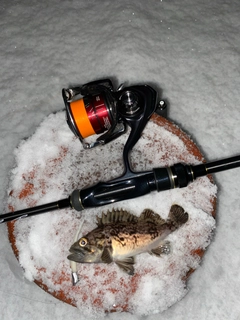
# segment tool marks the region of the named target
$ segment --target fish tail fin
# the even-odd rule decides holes
[[[188,214],[182,207],[176,204],[175,204],[171,206],[169,214],[169,219],[173,222],[176,227],[178,227],[187,222],[188,220],[189,215]]]

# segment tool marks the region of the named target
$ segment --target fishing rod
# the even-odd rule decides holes
[[[79,211],[89,208],[102,206],[124,200],[135,198],[149,193],[153,191],[163,191],[179,187],[180,188],[185,187],[191,182],[200,177],[210,174],[238,167],[240,167],[240,155],[238,156],[232,157],[217,161],[192,166],[179,163],[169,167],[164,168],[156,168],[150,171],[128,174],[117,179],[107,182],[100,182],[93,186],[80,190],[76,188],[69,197],[58,201],[38,206],[0,215],[0,223],[2,223],[21,218],[24,218],[55,210],[67,208],[72,208]]]
[[[186,186],[198,178],[209,174],[240,167],[240,155],[212,162],[195,165],[191,165],[179,163],[168,167],[155,168],[149,171],[139,172],[134,172],[131,168],[129,160],[129,153],[139,139],[145,126],[154,112],[163,115],[166,113],[166,105],[164,101],[157,102],[157,92],[151,87],[146,85],[142,85],[127,87],[120,86],[117,91],[114,91],[112,83],[109,79],[105,79],[92,82],[82,86],[67,89],[63,89],[62,93],[64,102],[65,102],[67,122],[71,130],[79,139],[85,149],[90,149],[99,145],[103,145],[117,138],[125,132],[127,125],[131,128],[130,133],[123,150],[124,173],[119,177],[106,182],[100,182],[87,188],[74,190],[68,198],[63,199],[50,203],[0,215],[0,224],[14,220],[28,217],[59,209],[70,208],[80,211],[89,208],[97,207],[142,196],[154,191],[158,192],[175,188],[181,188]],[[91,135],[103,133],[96,141],[89,143],[84,140]]]

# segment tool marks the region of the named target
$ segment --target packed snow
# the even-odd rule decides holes
[[[146,83],[154,85],[168,103],[168,116],[190,135],[200,148],[206,160],[215,160],[239,154],[239,88],[240,84],[239,67],[240,28],[239,21],[240,7],[238,1],[157,1],[88,1],[40,2],[24,0],[20,1],[2,1],[0,14],[1,36],[1,95],[0,128],[1,160],[0,171],[2,186],[0,192],[2,213],[6,212],[10,179],[16,166],[16,147],[24,144],[23,139],[33,136],[46,118],[54,113],[60,114],[64,108],[60,89],[75,84],[83,84],[92,80],[110,77],[118,84],[125,82],[129,84]],[[139,305],[135,313],[117,313],[106,315],[107,319],[121,319],[134,320],[143,318],[148,320],[163,319],[181,320],[186,319],[240,319],[238,298],[240,287],[239,205],[240,169],[234,169],[214,175],[218,190],[217,216],[215,235],[203,258],[201,264],[191,276],[187,284],[188,292],[183,298],[161,313],[142,316],[145,306]],[[44,319],[87,318],[79,310],[54,298],[30,281],[31,276],[25,274],[15,257],[9,244],[6,226],[1,224],[0,259],[1,286],[0,295],[1,319]],[[154,279],[149,277],[142,287],[150,296],[154,294]],[[54,145],[46,138],[44,142],[46,152],[55,154]],[[37,158],[41,161],[42,149],[39,145]],[[26,165],[31,155],[26,148]],[[154,300],[150,299],[146,307],[150,308]],[[56,128],[56,132],[62,132],[63,128]],[[73,134],[66,127],[67,135]],[[67,124],[58,122],[62,127]]]
[[[50,293],[62,290],[73,302],[87,318],[104,316],[105,312],[113,310],[117,312],[127,311],[141,316],[162,312],[184,297],[187,292],[185,277],[190,269],[196,269],[200,262],[199,250],[205,250],[210,243],[215,228],[214,209],[217,188],[208,177],[203,177],[187,187],[158,193],[154,192],[137,199],[127,200],[100,208],[87,209],[78,214],[72,210],[67,209],[17,221],[14,226],[14,236],[18,253],[19,262],[23,269],[25,277],[30,281],[37,280],[46,285]],[[127,134],[123,135],[113,142],[90,150],[85,150],[66,125],[65,112],[49,115],[32,137],[22,142],[15,151],[16,159],[16,166],[12,171],[10,179],[8,205],[14,209],[48,203],[58,199],[67,198],[70,190],[95,184],[97,181],[107,181],[120,175],[123,169],[122,152]],[[67,256],[80,222],[84,220],[81,236],[96,227],[96,216],[107,210],[114,208],[122,208],[138,216],[144,209],[148,208],[160,214],[162,218],[167,219],[171,205],[175,203],[181,205],[190,216],[186,224],[168,236],[171,246],[170,254],[160,258],[152,257],[147,253],[136,257],[136,273],[133,277],[126,275],[114,264],[107,265],[99,264],[78,266],[79,282],[76,287],[72,287],[70,267]],[[150,121],[135,148],[131,153],[131,162],[137,171],[144,171],[161,166],[165,166],[183,161],[190,164],[199,164],[199,159],[187,150],[191,141],[186,144],[175,134],[167,130],[169,124],[162,126]]]

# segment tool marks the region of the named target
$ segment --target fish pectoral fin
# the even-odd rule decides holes
[[[163,254],[169,254],[171,251],[171,245],[169,241],[166,241],[161,244],[161,245],[156,248],[152,249],[150,252],[150,254],[153,254],[157,256],[161,256]]]
[[[112,262],[113,261],[111,253],[109,248],[104,248],[101,258],[104,263],[108,263],[108,264]]]
[[[125,272],[130,275],[133,275],[134,273],[134,265],[133,267],[135,260],[134,262],[134,257],[130,257],[126,258],[122,260],[116,260],[115,262],[118,266],[121,269]]]

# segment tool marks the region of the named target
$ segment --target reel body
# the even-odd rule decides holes
[[[92,148],[100,144],[106,144],[126,132],[126,125],[129,125],[138,137],[133,140],[137,141],[148,120],[151,115],[157,108],[157,93],[152,87],[145,85],[141,85],[126,87],[120,86],[115,92],[112,83],[110,79],[104,79],[90,82],[80,87],[75,87],[62,90],[63,99],[65,103],[67,123],[72,131],[80,140],[85,149]],[[94,141],[89,143],[84,139],[95,134],[103,134]],[[164,110],[166,106],[162,100],[159,104],[159,110]]]

